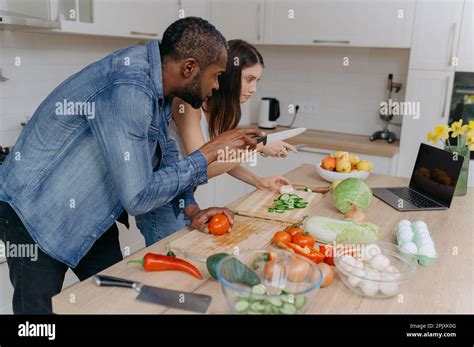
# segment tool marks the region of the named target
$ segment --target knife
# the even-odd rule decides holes
[[[94,278],[96,285],[101,286],[111,286],[135,289],[139,294],[136,299],[141,301],[148,302],[165,306],[202,313],[206,313],[212,299],[209,295],[197,294],[189,292],[173,290],[145,285],[139,282],[135,282],[130,280],[108,276],[100,275],[95,275]]]
[[[325,194],[331,190],[331,186],[317,187],[311,187],[313,188],[304,185],[298,184],[292,184],[292,185],[296,190],[305,191],[309,190],[315,193]]]
[[[257,143],[263,143],[264,146],[268,143],[285,140],[286,139],[291,138],[300,134],[306,131],[308,129],[304,128],[294,128],[296,129],[292,129],[278,132],[263,136],[260,136],[254,137],[257,141]]]

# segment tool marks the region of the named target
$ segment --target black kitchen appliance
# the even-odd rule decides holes
[[[384,127],[382,131],[377,131],[370,137],[370,141],[374,141],[379,139],[383,139],[390,143],[394,142],[396,139],[396,134],[388,130],[388,127],[393,117],[392,110],[389,109],[387,113],[380,111],[379,115],[384,122]],[[389,105],[392,98],[392,92],[398,93],[402,87],[402,84],[393,82],[393,74],[389,74],[387,84],[388,95],[387,102]]]

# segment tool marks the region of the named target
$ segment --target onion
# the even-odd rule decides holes
[[[332,268],[328,264],[324,263],[319,263],[318,266],[320,269],[323,275],[323,279],[321,284],[321,288],[324,288],[332,284],[332,283],[334,279],[334,272]]]
[[[304,281],[306,277],[310,271],[310,265],[305,261],[293,256],[288,266],[287,272],[288,280],[295,282],[299,282]],[[281,264],[277,262],[278,261],[274,259],[267,262],[264,269],[265,277],[272,282],[275,281],[281,283],[286,274],[285,267]]]
[[[366,215],[354,205],[352,205],[351,209],[344,214],[344,218],[355,222],[366,222],[367,220]]]

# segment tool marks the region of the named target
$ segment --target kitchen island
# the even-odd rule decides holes
[[[380,226],[381,230],[380,240],[396,242],[394,229],[401,219],[424,220],[430,229],[439,256],[431,267],[418,266],[416,273],[403,294],[386,299],[372,299],[355,295],[337,276],[331,286],[317,291],[313,306],[308,313],[318,314],[343,313],[394,313],[398,314],[409,313],[417,314],[438,313],[473,313],[474,280],[473,275],[474,253],[473,241],[474,219],[474,188],[469,188],[466,196],[454,198],[450,209],[441,211],[399,212],[375,198],[367,214],[368,220]],[[145,272],[136,264],[127,264],[128,260],[141,258],[148,252],[164,254],[169,243],[175,248],[184,248],[193,254],[205,256],[220,252],[232,253],[237,246],[239,250],[267,248],[275,231],[282,229],[286,224],[267,220],[236,216],[233,231],[229,234],[217,237],[186,228],[145,249],[139,251],[102,272],[102,274],[134,280],[149,285],[210,295],[213,301],[207,313],[221,314],[230,313],[219,283],[210,277],[203,263],[190,259],[186,259],[198,267],[205,278],[201,281],[184,273],[178,272]],[[91,278],[67,288],[53,298],[53,313],[60,314],[172,314],[190,312],[142,302],[135,300],[137,292],[130,289],[111,287],[97,287]],[[327,185],[318,175],[313,165],[305,164],[286,174],[291,182],[313,187]],[[366,182],[372,187],[408,185],[408,179],[377,174],[371,174]],[[319,203],[318,215],[340,219],[342,215],[333,207],[331,194],[327,193]],[[229,205],[231,209],[246,198],[245,196]]]

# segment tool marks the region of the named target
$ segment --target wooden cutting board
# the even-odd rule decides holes
[[[272,238],[275,232],[283,228],[281,223],[273,221],[261,219],[255,219],[236,215],[234,218],[234,224],[231,232],[218,236],[203,233],[197,230],[193,230],[177,240],[172,242],[171,245],[174,250],[178,251],[177,256],[181,257],[180,251],[184,250],[191,256],[207,257],[213,254],[222,252],[229,253],[234,253],[237,246],[239,250],[256,249],[265,249],[271,244]]]
[[[234,209],[234,213],[245,216],[277,221],[287,223],[297,223],[303,216],[316,214],[319,203],[323,196],[322,194],[302,191],[297,191],[294,193],[308,203],[307,207],[302,209],[295,209],[290,211],[286,211],[282,213],[268,212],[268,208],[273,207],[274,205],[274,199],[278,198],[279,194],[264,190],[256,190],[246,199],[237,205]]]

